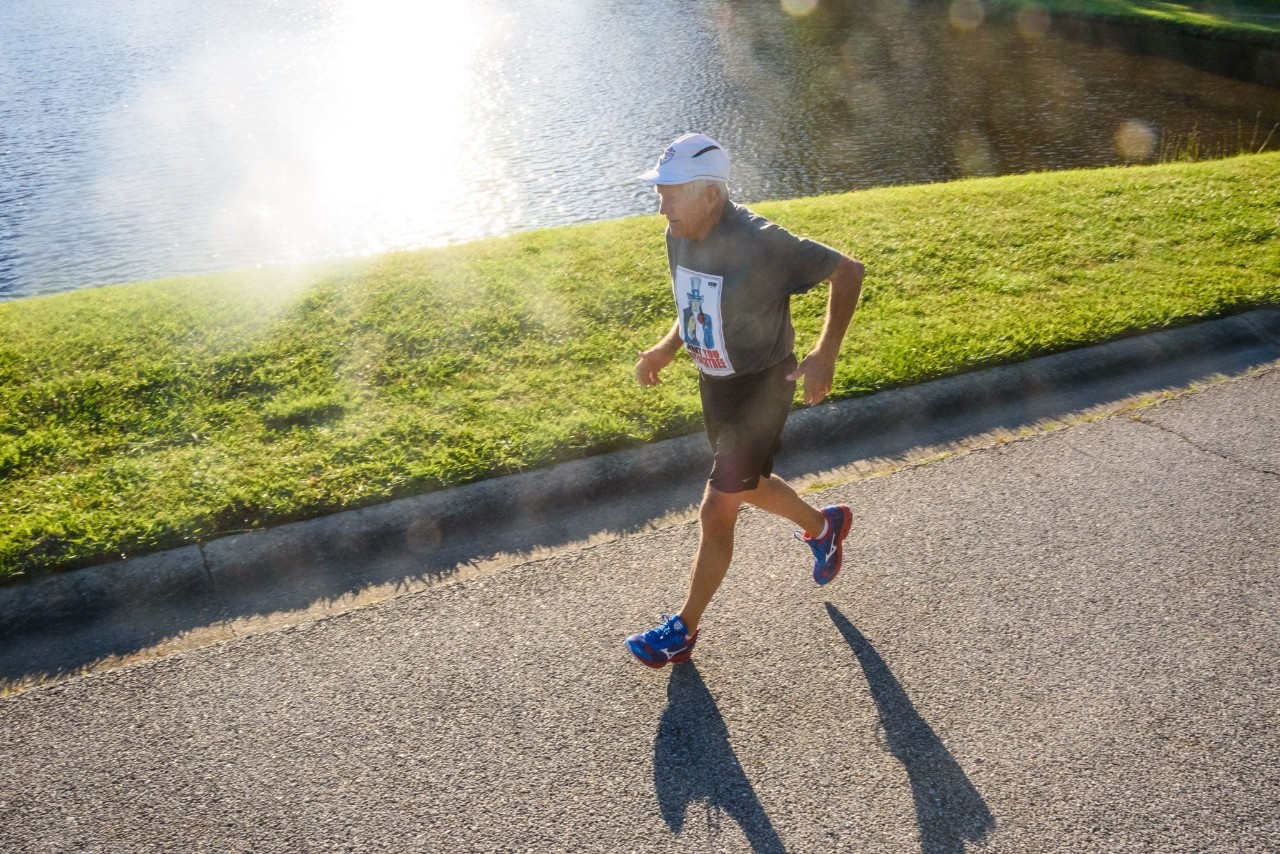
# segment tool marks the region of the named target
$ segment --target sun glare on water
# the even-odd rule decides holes
[[[446,242],[500,229],[502,204],[502,166],[487,150],[485,113],[494,105],[480,83],[480,62],[493,29],[476,4],[413,4],[384,0],[349,0],[334,16],[324,39],[332,64],[324,69],[318,84],[326,89],[314,99],[313,127],[297,143],[308,154],[315,201],[325,219],[361,237],[363,251],[377,251],[396,246]]]
[[[484,130],[487,111],[495,109],[491,92],[485,92],[480,67],[488,40],[495,37],[494,27],[475,3],[416,4],[382,0],[349,0],[334,17],[328,35],[333,61],[324,78],[329,90],[316,99],[315,126],[299,144],[311,152],[315,199],[327,216],[363,236],[368,252],[414,243],[438,243],[498,230],[504,206],[502,165],[490,153]]]
[[[492,129],[498,125],[506,97],[500,63],[505,20],[487,3],[418,4],[396,0],[340,0],[330,5],[292,5],[283,24],[240,29],[223,21],[214,38],[200,42],[169,68],[157,73],[110,112],[96,149],[102,161],[87,204],[102,222],[127,222],[131,242],[156,258],[171,258],[172,269],[203,269],[353,255],[455,242],[507,231],[518,212],[504,159],[493,154]]]

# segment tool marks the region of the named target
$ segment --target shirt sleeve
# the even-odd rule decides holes
[[[792,295],[804,293],[833,274],[841,258],[841,253],[826,245],[810,239],[798,237],[777,224],[771,223],[765,228],[768,261],[778,279],[784,286],[787,293]]]

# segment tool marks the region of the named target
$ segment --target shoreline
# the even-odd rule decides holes
[[[1250,36],[1246,33],[1232,32],[1219,33],[1203,29],[1143,18],[1105,15],[1088,15],[1059,12],[1054,17],[1054,31],[1070,40],[1111,48],[1134,54],[1166,59],[1238,81],[1275,88],[1280,87],[1280,37]]]

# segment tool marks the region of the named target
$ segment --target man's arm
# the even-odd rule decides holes
[[[826,397],[832,387],[835,365],[845,334],[852,319],[860,296],[864,274],[864,265],[858,260],[843,256],[829,279],[830,291],[827,312],[822,331],[814,348],[789,377],[790,381],[802,380],[805,404],[816,404]]]
[[[662,383],[658,373],[671,363],[683,344],[679,322],[677,318],[668,334],[655,346],[640,353],[639,359],[635,367],[636,378],[642,386],[652,386]]]

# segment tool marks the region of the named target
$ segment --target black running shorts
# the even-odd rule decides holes
[[[721,492],[736,493],[755,489],[761,478],[768,478],[772,474],[774,458],[781,446],[781,435],[792,404],[796,383],[785,378],[797,367],[796,359],[793,354],[774,366],[758,373],[717,378],[699,374],[699,386],[706,430],[715,457],[709,480],[712,486]]]

